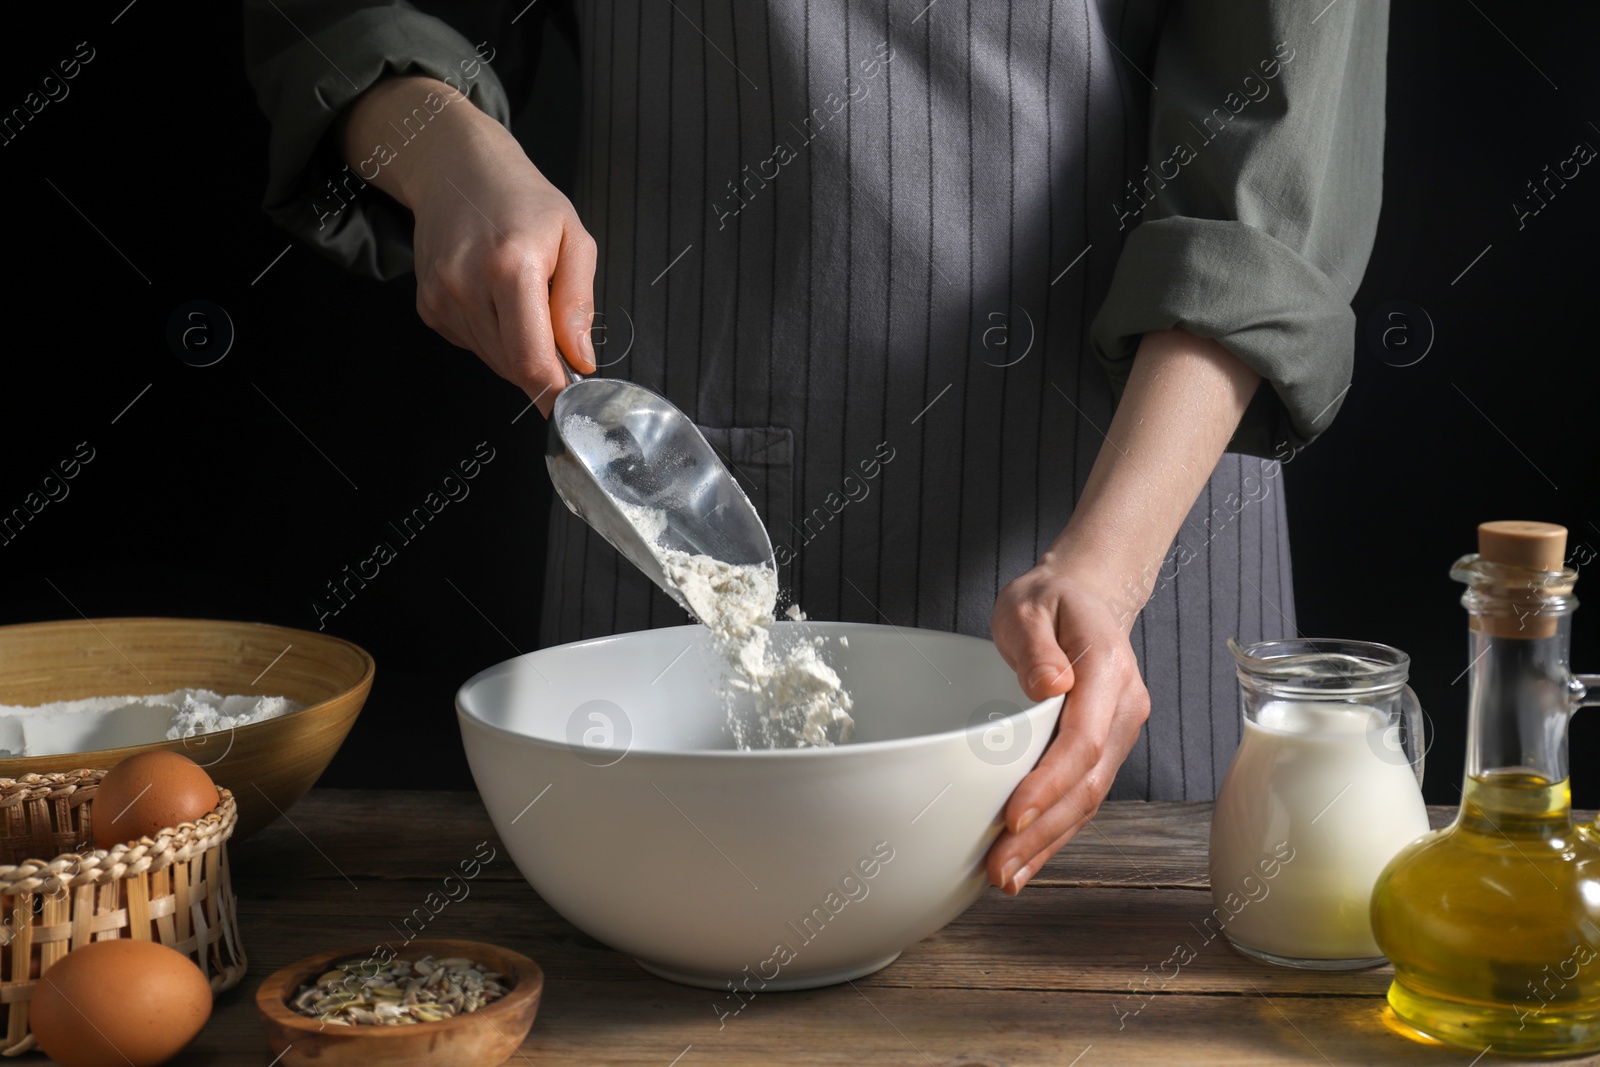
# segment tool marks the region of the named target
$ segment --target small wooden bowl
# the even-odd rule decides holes
[[[402,1025],[326,1025],[288,1006],[297,991],[340,962],[368,957],[372,951],[370,945],[325,953],[303,959],[269,976],[257,990],[256,1001],[267,1042],[283,1067],[369,1067],[372,1063],[393,1067],[495,1067],[516,1054],[534,1021],[542,994],[543,974],[539,966],[526,956],[486,943],[443,939],[413,941],[394,956],[411,962],[424,956],[469,958],[502,975],[509,989],[506,995],[476,1011],[437,1022]]]
[[[204,767],[216,783],[234,790],[239,820],[232,840],[240,841],[279,817],[313,785],[338,750],[366,700],[375,673],[372,657],[358,646],[327,634],[257,623],[168,618],[104,618],[0,626],[0,704],[31,705],[90,696],[158,694],[186,687],[208,688],[225,695],[281,695],[307,705],[300,711],[216,734],[93,751],[0,760],[0,776],[19,778],[28,773],[66,772],[85,767],[109,768],[134,754],[163,749],[182,753]]]

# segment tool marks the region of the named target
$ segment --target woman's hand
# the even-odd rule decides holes
[[[415,139],[399,148],[372,181],[411,209],[415,217],[414,245],[418,312],[424,323],[456,346],[472,350],[500,375],[523,389],[548,418],[555,396],[567,382],[562,361],[587,374],[595,369],[591,329],[596,246],[565,196],[542,176],[510,133],[450,86],[427,78],[405,77],[381,82],[352,105],[343,135],[346,158],[371,159],[374,142],[394,141],[389,119],[407,115],[431,92],[448,101]]]
[[[1007,586],[997,600],[992,625],[993,639],[1031,700],[1067,693],[1055,737],[1036,768],[1017,786],[1004,811],[1005,828],[987,856],[990,881],[1013,894],[1097,812],[1150,711],[1149,699],[1127,636],[1151,592],[1169,547],[1215,466],[1259,384],[1259,376],[1216,342],[1175,329],[1144,334],[1105,441],[1067,526],[1035,567]]]
[[[992,883],[1014,894],[1096,814],[1149,714],[1150,701],[1128,639],[1130,612],[1122,583],[1111,581],[1080,562],[1048,554],[1036,566],[1008,585],[997,600],[992,621],[993,639],[1029,698],[1036,701],[1067,693],[1055,736],[1038,764],[1015,789],[1004,811],[1005,828],[989,852],[986,867]]]

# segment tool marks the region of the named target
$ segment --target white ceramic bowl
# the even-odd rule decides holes
[[[719,662],[701,626],[667,628],[553,647],[508,661],[472,677],[457,693],[458,717],[471,769],[493,823],[519,869],[544,900],[575,925],[665,978],[727,992],[809,988],[870,974],[963,912],[984,890],[983,857],[999,830],[1002,805],[1049,741],[1062,698],[1031,704],[991,642],[942,632],[845,623],[783,624],[781,634],[820,634],[855,701],[856,740],[833,748],[735,751],[726,727]]]

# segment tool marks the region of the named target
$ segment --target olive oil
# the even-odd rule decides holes
[[[1398,1018],[1426,1035],[1467,1047],[1528,1056],[1560,1056],[1600,1049],[1600,847],[1591,830],[1572,823],[1568,782],[1512,771],[1469,778],[1457,823],[1411,843],[1387,868],[1375,887],[1372,908],[1374,934],[1396,968],[1388,999]]]
[[[1566,724],[1577,707],[1600,703],[1600,676],[1572,674],[1568,667],[1576,571],[1563,564],[1566,530],[1546,523],[1497,522],[1479,526],[1479,553],[1459,559],[1450,573],[1469,587],[1461,599],[1469,614],[1467,754],[1461,807],[1453,825],[1415,840],[1392,859],[1376,881],[1370,909],[1374,938],[1396,969],[1387,1000],[1398,1020],[1424,1035],[1474,1051],[1534,1057],[1568,1056],[1600,1050],[1600,832],[1571,818]]]

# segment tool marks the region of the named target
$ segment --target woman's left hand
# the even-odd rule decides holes
[[[1096,814],[1149,714],[1150,701],[1127,635],[1135,608],[1128,603],[1133,584],[1105,580],[1103,570],[1051,554],[1003,589],[993,612],[992,638],[1030,699],[1043,700],[1057,694],[1067,694],[1055,736],[1037,766],[1019,784],[1005,807],[1003,832],[988,853],[986,867],[991,882],[1013,895]]]
[[[1217,342],[1174,329],[1144,334],[1102,447],[1064,530],[1036,565],[1000,592],[992,619],[992,638],[1031,700],[1067,693],[1055,736],[1038,764],[1017,787],[1004,810],[1005,828],[988,853],[987,870],[992,883],[1014,894],[1096,814],[1149,714],[1150,701],[1128,639],[1133,620],[1149,598],[1165,556],[1261,382],[1258,375]]]

